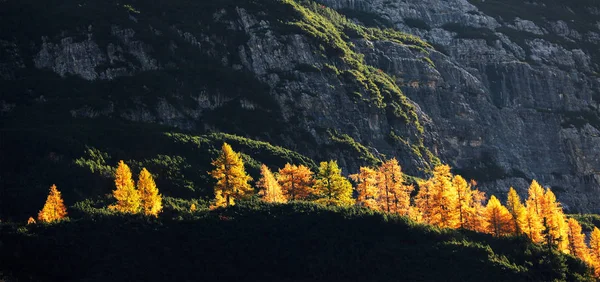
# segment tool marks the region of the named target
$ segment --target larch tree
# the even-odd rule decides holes
[[[157,217],[162,210],[162,195],[159,194],[159,191],[152,176],[149,171],[145,168],[143,168],[138,177],[137,187],[141,197],[142,211],[146,215]]]
[[[526,214],[526,218],[525,227],[523,231],[529,238],[531,240],[536,243],[541,243],[543,240],[542,233],[544,229],[544,226],[541,218],[536,211],[535,204],[532,199],[528,199],[525,206],[527,211]]]
[[[550,248],[556,248],[561,251],[568,252],[568,226],[566,223],[566,218],[560,205],[557,201],[553,192],[548,188],[544,194],[540,210],[543,224],[545,229],[543,233],[545,243]]]
[[[48,223],[60,220],[65,218],[67,214],[66,208],[62,199],[61,194],[57,189],[56,185],[52,185],[50,188],[50,191],[46,201],[42,209],[38,214],[38,221],[44,223]]]
[[[585,262],[589,263],[591,262],[590,257],[590,252],[585,242],[585,234],[582,233],[582,228],[578,221],[572,218],[569,218],[567,223],[568,227],[568,243],[569,241],[568,247],[569,253],[579,258]]]
[[[264,163],[261,167],[261,177],[257,183],[257,185],[260,189],[259,194],[265,202],[276,203],[283,203],[288,202],[282,192],[281,186],[280,185],[271,171]]]
[[[248,182],[253,179],[245,172],[244,164],[240,153],[235,152],[229,144],[224,143],[217,159],[213,160],[212,165],[215,167],[209,174],[218,181],[217,182],[214,188],[215,200],[214,207],[224,207],[234,205],[235,201],[249,196],[253,191],[253,189]]]
[[[353,205],[355,201],[352,197],[352,184],[341,174],[341,170],[338,166],[336,161],[332,160],[328,162],[321,162],[314,187],[317,198],[316,202],[322,204],[340,206],[346,206]]]
[[[594,228],[590,235],[590,239],[589,243],[590,247],[590,258],[592,262],[591,264],[595,267],[597,277],[600,273],[600,230],[596,227],[594,227]]]
[[[359,206],[363,206],[375,210],[380,210],[380,207],[378,203],[379,191],[377,185],[377,171],[367,167],[360,167],[360,171],[356,174],[350,175],[350,178],[357,183],[356,189],[358,194],[357,203]]]
[[[277,180],[281,186],[284,194],[289,202],[290,201],[306,199],[311,193],[311,188],[314,184],[313,173],[309,168],[303,165],[298,165],[298,166],[287,163],[282,169],[279,169]]]
[[[470,206],[466,209],[465,216],[464,228],[470,230],[478,232],[486,232],[486,227],[485,214],[486,208],[484,204],[486,200],[486,196],[484,192],[483,192],[476,189],[471,191],[471,199]]]
[[[526,207],[522,204],[521,200],[518,194],[514,188],[510,187],[507,198],[506,206],[512,217],[513,227],[514,225],[515,235],[523,234],[526,228],[527,222],[527,211]]]
[[[415,205],[417,212],[413,212],[413,217],[418,220],[418,222],[426,223],[430,223],[432,218],[432,213],[433,199],[432,195],[433,189],[433,183],[430,181],[419,181],[418,184],[419,190],[415,198]]]
[[[452,182],[453,177],[450,171],[450,167],[447,165],[439,165],[434,168],[433,177],[427,181],[433,182],[431,187],[432,191],[432,207],[430,223],[443,228],[458,228],[460,224],[459,219],[459,213],[457,208],[458,204],[458,198],[456,190]]]
[[[535,180],[534,179],[530,185],[528,192],[528,200],[538,215],[541,216],[541,206],[543,205],[544,199],[544,190],[542,186]]]
[[[141,203],[141,197],[139,191],[135,187],[130,168],[121,160],[118,165],[117,169],[115,173],[115,182],[116,190],[113,190],[113,195],[117,202],[115,205],[111,205],[110,208],[118,211],[124,213],[135,214],[140,211]]]
[[[497,237],[509,235],[514,232],[514,226],[511,219],[511,215],[507,208],[502,205],[498,199],[494,196],[492,196],[489,201],[486,207],[485,217],[487,225],[487,233],[492,234]]]
[[[410,194],[415,188],[411,185],[403,185],[404,180],[400,165],[394,157],[381,165],[377,175],[377,181],[380,195],[379,199],[381,210],[394,213],[398,213],[402,215],[407,215],[410,204]]]
[[[459,228],[465,228],[466,223],[467,219],[467,214],[470,208],[471,204],[473,200],[472,195],[472,190],[470,186],[464,178],[460,175],[456,175],[452,180],[455,190],[457,194],[457,208],[459,216]]]

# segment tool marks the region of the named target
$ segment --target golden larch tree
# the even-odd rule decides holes
[[[544,228],[543,222],[541,217],[537,213],[534,201],[532,199],[528,199],[525,206],[527,211],[526,214],[526,218],[525,227],[523,231],[533,242],[538,243],[544,242],[542,235]]]
[[[593,262],[590,259],[590,251],[587,246],[585,242],[585,234],[582,233],[582,228],[578,221],[572,218],[569,218],[567,223],[568,227],[568,247],[569,253],[579,258],[585,262],[589,263]]]
[[[197,207],[195,203],[192,203],[189,210],[192,214],[193,213],[197,211]]]
[[[261,177],[257,183],[257,185],[260,189],[259,194],[265,202],[276,203],[283,203],[288,202],[282,192],[281,186],[280,185],[271,171],[264,163],[261,167]]]
[[[487,198],[484,192],[483,192],[476,189],[471,191],[471,199],[470,206],[466,209],[465,216],[464,228],[470,230],[480,232],[486,232],[486,227],[485,214],[486,208],[484,204]]]
[[[344,206],[354,205],[355,201],[352,197],[352,184],[341,174],[341,170],[336,161],[332,160],[328,162],[321,162],[314,187],[317,198],[316,202],[327,205]]]
[[[541,202],[541,208],[540,208],[542,220],[544,226],[543,237],[544,235],[544,240],[547,246],[552,248],[556,248],[561,251],[568,252],[568,226],[566,223],[566,217],[562,209],[553,192],[548,187],[543,195],[543,199]]]
[[[143,214],[158,217],[158,215],[162,210],[162,195],[159,194],[159,191],[152,176],[149,171],[145,168],[143,168],[138,177],[137,187],[141,197],[142,208]]]
[[[528,200],[532,207],[541,218],[541,207],[544,201],[544,190],[542,186],[535,180],[534,179],[530,185],[528,192]]]
[[[33,217],[29,217],[28,222],[27,220],[27,225],[34,224],[36,224],[36,222],[34,218]]]
[[[526,228],[527,222],[527,209],[523,204],[518,194],[514,188],[510,187],[507,197],[507,201],[506,206],[512,217],[513,227],[514,225],[515,235],[523,234]]]
[[[116,210],[120,212],[125,213],[135,214],[140,211],[141,203],[141,197],[139,191],[135,187],[130,168],[121,160],[118,165],[117,169],[115,173],[115,181],[116,190],[113,190],[113,195],[117,202],[115,205],[111,205],[109,208]]]
[[[357,205],[367,207],[376,210],[380,210],[380,207],[378,203],[379,191],[377,185],[377,171],[367,167],[360,167],[360,173],[350,175],[350,178],[357,183],[356,189],[358,194]]]
[[[447,165],[439,165],[434,168],[433,177],[428,180],[432,182],[431,189],[432,190],[431,197],[432,202],[431,209],[432,209],[430,223],[443,228],[458,228],[460,225],[458,208],[458,194],[452,182],[453,177],[450,171],[450,167]]]
[[[590,247],[590,258],[592,262],[592,266],[594,266],[596,276],[599,277],[600,275],[600,230],[596,227],[594,227],[594,228],[590,235],[590,239],[589,243]]]
[[[61,194],[57,189],[56,185],[53,184],[50,188],[49,194],[45,203],[42,209],[38,214],[38,221],[44,223],[48,223],[63,219],[66,217],[67,213]]]
[[[413,216],[418,222],[427,223],[431,223],[432,214],[433,196],[432,198],[433,187],[432,189],[433,183],[430,181],[419,181],[418,184],[419,190],[415,198],[415,205],[417,212],[413,212]]]
[[[303,165],[298,165],[298,166],[287,163],[283,168],[278,170],[277,180],[281,186],[284,194],[289,202],[290,201],[306,199],[311,194],[312,186],[314,185],[313,172],[307,167]]]
[[[381,165],[377,175],[377,181],[379,189],[379,201],[381,210],[394,213],[398,213],[402,215],[407,215],[410,204],[410,194],[415,188],[411,185],[403,185],[404,180],[400,165],[394,157]]]
[[[472,200],[473,200],[472,195],[472,190],[470,186],[464,178],[459,175],[455,175],[452,181],[454,186],[457,193],[457,208],[459,216],[459,227],[464,229],[467,219],[467,214],[470,208]]]
[[[514,224],[513,226],[511,215],[507,208],[501,204],[499,200],[495,196],[491,196],[486,208],[485,216],[487,225],[487,233],[492,234],[497,237],[509,235],[514,233]]]
[[[209,174],[218,181],[217,182],[214,188],[215,200],[214,207],[223,207],[235,204],[235,201],[249,196],[253,191],[253,189],[248,182],[253,179],[245,172],[244,164],[240,153],[235,152],[229,144],[224,143],[217,159],[213,160],[212,164],[215,168]]]

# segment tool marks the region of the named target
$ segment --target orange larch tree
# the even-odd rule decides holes
[[[135,189],[134,182],[132,178],[132,174],[130,168],[121,160],[118,165],[117,169],[115,173],[115,182],[116,190],[113,190],[113,195],[117,201],[116,205],[112,205],[108,208],[114,209],[120,212],[134,214],[140,212],[141,202],[141,197],[139,191]]]
[[[217,159],[213,160],[212,164],[215,167],[209,174],[218,181],[217,182],[214,188],[215,198],[213,208],[218,207],[224,207],[234,205],[236,200],[248,197],[253,192],[253,188],[247,183],[253,179],[246,173],[243,161],[240,153],[235,152],[229,144],[225,143],[222,145],[221,152]]]
[[[287,202],[280,185],[271,171],[264,163],[261,167],[261,177],[257,183],[257,185],[260,189],[259,194],[265,202],[276,203],[283,203]]]
[[[143,168],[138,177],[137,187],[141,197],[142,210],[145,215],[149,215],[151,216],[158,217],[158,215],[162,210],[162,196],[159,191],[152,176],[149,171],[145,168]]]
[[[572,218],[568,218],[568,243],[569,241],[568,247],[569,253],[579,258],[585,262],[590,263],[592,262],[590,258],[590,251],[587,246],[585,242],[585,234],[583,234],[581,226],[578,221]]]
[[[511,219],[511,215],[507,208],[502,205],[498,199],[494,196],[492,196],[487,204],[486,209],[485,215],[487,226],[487,233],[493,234],[496,237],[509,235],[514,233],[514,226]]]
[[[376,210],[380,210],[380,207],[378,203],[379,191],[377,185],[377,171],[367,167],[360,167],[360,173],[350,175],[350,178],[357,183],[356,189],[358,194],[357,201],[356,200],[357,205],[367,207]]]
[[[306,199],[312,193],[312,186],[314,185],[313,172],[307,167],[303,165],[298,165],[298,166],[287,163],[284,168],[280,169],[278,174],[277,179],[282,188],[284,194],[289,202],[290,201]]]
[[[53,184],[50,188],[50,191],[46,201],[42,209],[38,214],[38,221],[44,223],[48,223],[63,219],[66,217],[67,213],[61,194],[57,189],[56,185]]]
[[[465,224],[464,228],[470,230],[478,232],[486,232],[486,227],[485,214],[486,208],[484,204],[486,200],[485,193],[476,189],[471,191],[471,197],[472,199],[470,205],[466,210],[465,215]]]
[[[377,182],[379,189],[379,201],[381,210],[394,213],[398,213],[402,215],[407,215],[410,204],[410,194],[415,188],[411,185],[404,185],[403,182],[404,181],[402,172],[397,160],[394,158],[383,163],[378,170],[377,178]]]
[[[506,206],[512,217],[513,227],[514,225],[515,235],[522,234],[526,228],[527,220],[527,211],[526,207],[522,204],[521,200],[518,194],[514,188],[510,187],[507,198],[507,202]]]
[[[419,181],[418,184],[419,190],[415,198],[415,203],[416,211],[413,211],[413,215],[411,217],[419,222],[426,223],[430,223],[432,218],[433,202],[433,195],[432,197],[433,189],[433,183],[430,181]]]

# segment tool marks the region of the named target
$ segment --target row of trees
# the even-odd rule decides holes
[[[309,200],[328,205],[350,206],[354,204],[385,212],[406,216],[418,222],[429,224],[443,228],[464,229],[491,234],[495,236],[527,236],[530,240],[578,257],[595,268],[600,276],[600,231],[595,227],[589,239],[590,245],[586,245],[586,237],[579,222],[572,218],[567,219],[560,204],[549,187],[545,189],[533,179],[528,191],[528,198],[523,202],[514,188],[510,187],[505,206],[494,195],[487,201],[484,193],[475,188],[477,184],[474,180],[467,181],[459,175],[453,175],[448,165],[435,166],[432,178],[418,181],[418,192],[412,197],[415,187],[406,183],[406,179],[396,159],[391,159],[375,168],[361,167],[359,172],[349,176],[356,184],[356,200],[352,197],[353,189],[349,181],[343,176],[335,161],[322,162],[316,175],[306,166],[287,164],[275,174],[264,164],[261,168],[261,177],[256,183],[263,201],[281,203],[296,200]],[[248,182],[252,179],[245,172],[243,162],[239,153],[234,152],[228,144],[224,144],[220,156],[213,163],[215,169],[209,173],[216,179],[214,207],[222,207],[235,204],[235,200],[250,196],[254,191]]]
[[[288,164],[275,175],[270,170],[266,165],[261,165],[261,177],[256,184],[260,189],[259,193],[264,201],[281,203],[294,200],[313,200],[318,203],[329,205],[353,205],[355,201],[352,196],[353,190],[351,183],[341,173],[336,161],[320,162],[319,170],[316,176],[308,167],[301,165],[297,166]],[[209,174],[217,180],[214,189],[215,199],[212,208],[234,205],[236,200],[251,196],[255,192],[248,182],[253,179],[246,173],[240,153],[234,152],[229,144],[224,143],[219,157],[212,162],[214,169]]]
[[[162,210],[162,195],[160,195],[158,189],[152,176],[149,171],[143,168],[138,176],[137,189],[132,177],[131,169],[121,160],[119,163],[115,173],[115,183],[116,189],[111,193],[117,201],[114,205],[110,205],[109,208],[122,213],[135,214],[142,212],[144,215],[157,217]],[[61,195],[56,186],[52,185],[46,201],[42,209],[38,214],[38,222],[48,223],[65,219],[67,215],[67,210]],[[28,224],[33,224],[37,222],[32,216],[28,220]]]
[[[469,182],[459,175],[453,175],[446,164],[435,167],[431,178],[419,181],[417,194],[414,186],[406,183],[406,177],[396,159],[391,159],[374,168],[361,167],[358,173],[349,176],[356,184],[356,200],[353,196],[354,190],[349,180],[342,175],[341,170],[335,161],[321,162],[316,175],[307,166],[287,164],[274,174],[266,165],[261,165],[261,178],[255,183],[259,190],[258,195],[266,202],[283,203],[296,200],[306,200],[328,205],[344,206],[359,205],[379,211],[399,214],[420,222],[444,228],[464,229],[491,234],[495,236],[527,236],[530,240],[578,257],[595,268],[600,277],[600,231],[595,227],[588,241],[578,221],[572,218],[567,219],[560,204],[549,187],[545,189],[533,179],[528,191],[528,198],[523,202],[514,188],[510,187],[505,206],[493,195],[488,202],[484,193],[475,188],[477,184],[473,179]],[[115,189],[112,193],[117,202],[108,208],[124,213],[135,214],[141,212],[146,215],[157,217],[162,209],[162,198],[150,173],[144,168],[139,174],[136,188],[130,168],[121,160],[115,172]],[[237,200],[254,195],[254,189],[249,183],[252,179],[245,171],[241,154],[235,151],[225,142],[217,159],[212,162],[214,169],[208,173],[215,179],[213,208],[232,206]],[[52,185],[46,203],[38,215],[38,222],[50,222],[66,218],[67,212],[59,191]],[[30,218],[28,223],[35,223],[34,219]],[[196,210],[195,205],[189,210]]]

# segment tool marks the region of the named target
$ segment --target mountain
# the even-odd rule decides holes
[[[157,175],[157,181],[165,195],[173,197],[210,197],[212,183],[205,172],[221,143],[227,141],[243,154],[254,176],[261,162],[278,167],[289,161],[314,167],[316,162],[336,158],[345,173],[354,173],[360,166],[374,164],[384,158],[397,157],[407,173],[424,178],[438,162],[450,163],[458,173],[477,180],[487,193],[504,193],[512,185],[523,195],[531,178],[551,187],[570,211],[598,211],[599,126],[598,105],[600,82],[598,56],[600,5],[592,1],[438,1],[324,1],[317,3],[290,0],[160,1],[44,1],[0,1],[0,24],[9,28],[0,32],[0,159],[1,213],[4,217],[25,218],[39,207],[49,185],[56,183],[69,203],[110,193],[110,172],[120,158],[132,164],[134,170],[144,166]]]

